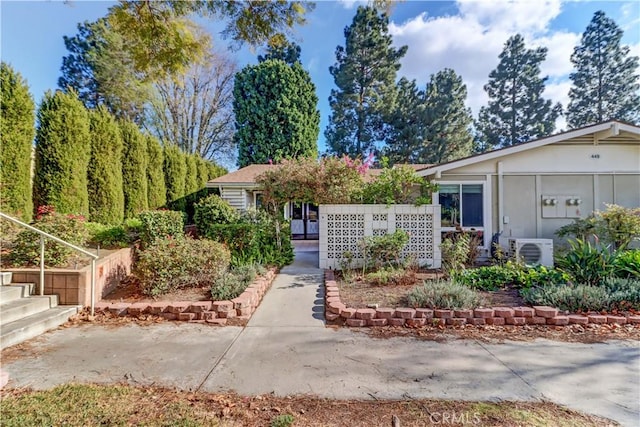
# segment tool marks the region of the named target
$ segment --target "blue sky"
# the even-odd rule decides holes
[[[550,76],[545,95],[566,105],[569,86],[568,75],[572,70],[569,58],[595,11],[604,10],[625,32],[623,43],[630,45],[633,55],[640,55],[640,2],[624,1],[585,1],[535,0],[511,1],[487,0],[481,1],[460,0],[456,1],[406,1],[396,4],[392,12],[390,29],[395,44],[409,47],[398,76],[414,77],[422,87],[432,74],[448,66],[463,76],[469,92],[468,104],[475,114],[487,101],[482,86],[487,82],[489,72],[498,64],[498,56],[507,38],[517,32],[524,35],[527,46],[547,46],[549,53],[542,67],[543,74]],[[75,35],[77,22],[93,20],[105,15],[112,2],[100,1],[72,1],[66,4],[60,1],[0,1],[1,26],[0,58],[11,65],[26,78],[36,101],[41,99],[46,90],[56,88],[62,58],[66,53],[62,35]],[[328,69],[334,62],[335,46],[344,44],[343,29],[350,24],[359,1],[346,0],[342,1],[318,1],[316,8],[308,17],[308,24],[295,30],[295,39],[302,47],[302,60],[317,87],[321,114],[320,149],[324,149],[323,133],[329,118],[328,96],[334,85]],[[257,53],[245,48],[234,54],[240,66],[256,62]],[[214,33],[216,46],[226,46],[226,42]],[[208,25],[212,32],[217,32],[214,25]],[[564,123],[561,119],[558,127],[563,128]]]

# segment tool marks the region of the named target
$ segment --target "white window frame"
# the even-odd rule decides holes
[[[488,182],[475,180],[471,181],[437,181],[437,185],[458,185],[461,193],[462,189],[462,185],[482,185],[483,225],[471,227],[461,226],[464,231],[482,231],[484,236],[482,249],[486,249],[491,243],[491,236],[486,235],[492,231],[490,226],[491,222],[491,201],[490,194],[488,190],[490,187]],[[441,226],[441,231],[444,232],[456,231],[456,227],[452,226]],[[440,205],[439,192],[433,192],[432,199]],[[462,208],[460,213],[462,221]],[[460,202],[462,204],[462,196]]]

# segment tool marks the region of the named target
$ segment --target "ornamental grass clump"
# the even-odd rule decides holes
[[[485,301],[481,294],[465,286],[449,281],[429,281],[420,286],[415,288],[407,295],[407,299],[410,306],[416,308],[461,309],[468,309],[483,306]]]

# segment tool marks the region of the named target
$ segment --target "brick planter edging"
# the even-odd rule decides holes
[[[237,318],[243,320],[248,320],[258,306],[264,295],[272,283],[276,275],[276,269],[270,269],[262,276],[258,278],[238,297],[227,301],[172,301],[138,302],[130,303],[101,301],[95,304],[95,312],[108,312],[115,315],[137,317],[144,314],[150,314],[159,316],[169,320],[185,321],[193,323],[208,323],[222,326],[226,324],[228,319]]]
[[[497,326],[510,325],[514,326],[531,325],[539,325],[562,326],[573,324],[631,324],[640,325],[640,315],[603,315],[594,312],[587,315],[577,314],[564,315],[557,308],[545,306],[521,307],[496,307],[459,310],[414,308],[349,308],[341,301],[334,271],[326,269],[324,273],[325,285],[325,317],[328,322],[342,322],[348,326],[355,327],[386,326],[399,326],[416,327],[428,325],[438,326],[489,325]]]

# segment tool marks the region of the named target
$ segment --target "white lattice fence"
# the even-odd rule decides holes
[[[407,231],[411,239],[401,255],[405,256],[412,255],[417,259],[420,264],[425,264],[433,268],[439,268],[441,264],[440,249],[440,205],[415,206],[411,205],[320,205],[319,210],[320,224],[319,247],[319,268],[328,268],[339,269],[341,260],[346,252],[350,252],[353,256],[355,262],[360,264],[363,260],[357,244],[364,236],[378,236],[395,232],[398,228]]]

